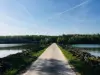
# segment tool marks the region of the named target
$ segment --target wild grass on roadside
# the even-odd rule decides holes
[[[43,50],[37,51],[39,52],[30,51],[27,55],[21,56],[18,55],[17,57],[16,55],[9,57],[11,58],[8,58],[7,62],[8,61],[13,64],[11,69],[9,69],[2,75],[14,75],[18,74],[18,73],[26,68],[28,67],[26,66],[28,66],[40,56],[45,50],[44,48]]]
[[[84,62],[80,60],[74,56],[67,50],[66,50],[61,47],[60,48],[61,50],[64,55],[68,60],[70,65],[72,65],[74,68],[76,72],[76,75],[93,75],[95,74],[91,71],[94,69],[90,69],[92,68],[87,64]]]

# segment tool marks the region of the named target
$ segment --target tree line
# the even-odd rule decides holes
[[[57,36],[53,36],[39,35],[32,35],[18,36],[0,36],[0,43],[46,43],[44,44],[49,43],[53,43],[53,42],[61,44],[100,44],[100,34],[90,34],[92,35],[88,34],[83,34],[85,35],[79,34],[71,34],[67,35],[63,34],[64,35]]]
[[[55,39],[56,41],[56,36],[50,36],[36,35],[26,35],[22,36],[0,36],[0,43],[45,43],[56,42]],[[51,37],[52,37],[52,38],[51,39]]]
[[[63,35],[58,37],[57,39],[57,43],[64,44],[100,44],[100,34],[93,34],[89,35],[91,34],[87,34],[81,35],[83,34],[75,34],[71,35]]]

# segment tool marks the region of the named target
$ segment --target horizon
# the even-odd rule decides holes
[[[66,34],[54,35],[39,35],[29,34],[31,35],[27,34],[23,35],[24,34],[20,35],[22,34],[18,35],[0,35],[1,36],[57,36],[70,35],[100,35],[100,33],[97,33],[93,34]]]
[[[0,26],[1,24],[0,31],[0,36],[4,36],[21,35],[49,35],[53,36],[60,35],[66,34],[64,35],[73,34],[99,34],[100,32],[100,20],[100,10],[99,6],[100,1],[90,0],[76,0],[78,1],[72,0],[36,0],[0,0]]]

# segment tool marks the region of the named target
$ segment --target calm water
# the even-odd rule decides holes
[[[12,54],[14,54],[22,52],[22,50],[0,50],[0,58],[2,58]]]
[[[96,56],[100,56],[100,51],[97,50],[93,51],[89,51],[88,49],[88,52],[92,55]]]
[[[22,52],[24,50],[32,50],[36,51],[40,49],[40,45],[38,44],[0,44],[0,58],[6,57],[10,55]]]
[[[22,46],[22,44],[0,44],[0,58],[2,58],[12,54],[14,54],[22,52],[22,49],[18,47]]]
[[[72,47],[84,48],[100,48],[100,45],[98,44],[76,44],[71,46],[74,46]]]
[[[74,46],[72,47],[81,48],[86,48],[87,52],[88,52],[92,55],[96,56],[100,56],[100,44],[76,44],[71,46]]]
[[[19,46],[23,44],[0,44],[0,47],[8,47]]]

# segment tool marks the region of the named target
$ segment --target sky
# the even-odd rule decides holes
[[[93,34],[100,33],[100,0],[0,0],[0,35],[54,35],[71,34]]]

